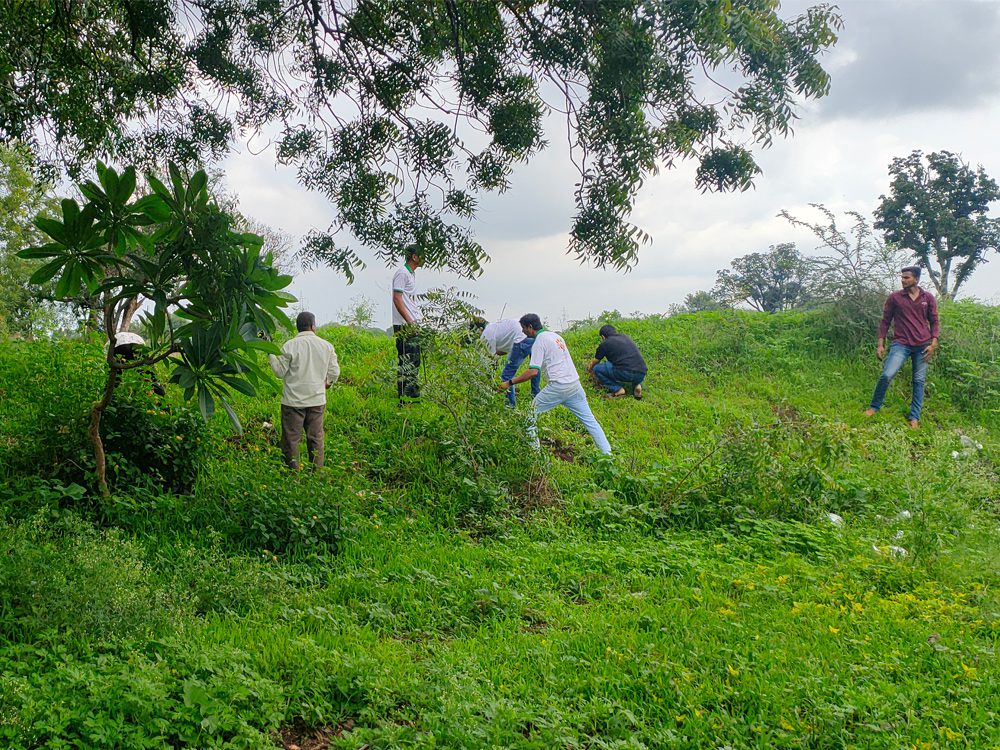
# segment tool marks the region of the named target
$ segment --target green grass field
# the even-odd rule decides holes
[[[540,418],[543,451],[535,453],[524,438],[527,386],[516,411],[505,410],[481,356],[444,340],[426,355],[424,401],[401,410],[395,403],[392,339],[339,327],[321,330],[340,354],[343,381],[331,390],[326,422],[328,466],[319,474],[285,472],[277,446],[278,397],[235,400],[245,431],[235,436],[221,415],[205,427],[171,395],[160,404],[139,375],[126,381],[108,425],[114,495],[107,502],[91,491],[84,421],[102,380],[100,348],[82,343],[0,343],[0,686],[0,748],[717,748],[1000,748],[1000,364],[1000,310],[967,303],[943,307],[941,359],[931,366],[923,429],[907,429],[908,369],[896,380],[880,416],[861,417],[879,370],[871,346],[857,347],[829,313],[705,314],[615,322],[638,342],[651,366],[643,401],[590,399],[616,453],[603,460],[570,413],[558,410]],[[565,334],[580,368],[597,345],[596,325]]]

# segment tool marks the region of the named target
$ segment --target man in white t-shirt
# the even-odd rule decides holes
[[[401,404],[407,399],[415,399],[420,397],[418,378],[421,359],[421,354],[419,337],[420,310],[415,298],[416,292],[415,271],[422,263],[422,257],[416,249],[411,247],[407,253],[406,262],[394,275],[392,283],[392,321],[396,344],[398,363],[397,391]]]
[[[534,338],[529,366],[521,375],[506,380],[500,386],[502,390],[508,390],[512,386],[530,379],[544,371],[548,383],[533,400],[535,415],[543,413],[561,404],[565,406],[579,418],[603,454],[611,455],[611,447],[602,428],[592,413],[570,353],[563,338],[555,333],[544,329],[538,315],[533,313],[521,316],[519,323],[525,336]],[[538,442],[534,422],[529,429],[537,447]]]
[[[326,390],[339,379],[340,369],[338,359],[333,345],[316,335],[316,321],[313,312],[300,312],[296,320],[298,334],[283,345],[281,356],[269,355],[271,369],[283,382],[281,405],[282,450],[287,465],[293,470],[298,469],[299,445],[304,428],[309,459],[317,469],[324,463],[324,420],[326,404]]]
[[[502,380],[506,381],[515,375],[522,362],[530,356],[534,339],[525,335],[518,321],[510,319],[501,320],[491,323],[478,319],[471,324],[476,329],[481,330],[480,340],[484,343],[492,355],[507,355],[507,360],[501,375]],[[540,391],[540,376],[531,377],[531,388],[532,396],[537,396]],[[516,388],[508,388],[507,393],[508,404],[514,407]]]

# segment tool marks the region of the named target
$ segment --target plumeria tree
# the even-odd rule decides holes
[[[94,452],[98,485],[103,496],[109,496],[104,449],[100,431],[101,420],[124,371],[164,363],[171,369],[170,381],[182,387],[185,400],[196,400],[206,420],[220,403],[237,429],[241,425],[227,398],[231,389],[252,396],[261,383],[273,388],[273,381],[257,363],[258,352],[279,352],[269,339],[279,325],[292,328],[283,308],[295,299],[283,291],[292,278],[275,270],[270,254],[262,254],[262,239],[258,235],[233,231],[232,217],[210,199],[206,173],[200,170],[189,176],[171,163],[166,184],[153,174],[145,174],[149,190],[137,195],[137,174],[134,166],[119,172],[98,162],[95,179],[78,184],[83,201],[63,199],[60,218],[38,217],[35,224],[51,241],[20,252],[21,257],[45,261],[31,278],[32,283],[55,282],[55,297],[66,300],[85,299],[100,315],[100,326],[107,338],[107,377],[102,395],[92,403],[89,436]],[[150,338],[138,359],[126,360],[114,354],[122,319],[134,309],[137,299],[146,301],[145,322]]]

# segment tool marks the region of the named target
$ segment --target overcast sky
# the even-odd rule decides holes
[[[639,265],[628,275],[579,265],[566,252],[576,176],[558,130],[549,134],[550,148],[516,171],[512,189],[502,196],[483,196],[475,231],[493,260],[474,283],[445,273],[418,270],[418,287],[455,286],[473,292],[490,320],[536,311],[552,327],[615,308],[623,313],[661,313],[693,291],[714,286],[715,272],[735,258],[783,242],[796,242],[801,252],[813,252],[817,243],[813,235],[776,216],[783,209],[805,219],[819,219],[808,203],[822,203],[838,213],[852,209],[870,216],[889,186],[889,161],[914,151],[949,150],[1000,180],[1000,0],[844,0],[838,3],[845,25],[836,48],[823,59],[833,81],[830,96],[802,108],[792,136],[757,154],[763,173],[747,193],[703,194],[694,188],[694,164],[684,164],[648,180],[631,219],[653,237],[640,251]],[[324,198],[297,186],[293,170],[275,167],[271,150],[255,156],[245,148],[223,164],[228,183],[245,213],[291,235],[296,242],[311,229],[326,229],[334,217]],[[352,286],[327,269],[298,274],[290,291],[323,322],[333,321],[356,300],[367,298],[376,304],[376,326],[389,325],[391,270],[362,251],[368,265]],[[994,254],[961,289],[961,294],[1000,304],[1000,255]],[[781,16],[791,18],[815,2],[782,2]]]

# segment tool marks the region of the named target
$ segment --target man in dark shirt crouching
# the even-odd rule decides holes
[[[882,406],[888,387],[907,359],[912,359],[912,400],[908,418],[910,428],[918,429],[924,396],[927,364],[938,345],[939,323],[936,300],[932,295],[918,286],[921,270],[917,265],[901,269],[901,290],[892,293],[886,301],[878,334],[876,353],[879,359],[885,358],[883,369],[873,394],[869,408],[864,412],[866,416],[874,416]],[[885,340],[890,324],[893,328],[893,340],[886,357]]]
[[[601,327],[600,332],[601,342],[596,351],[593,359],[588,366],[588,370],[598,383],[607,389],[606,397],[613,398],[627,396],[626,387],[631,387],[633,396],[637,399],[642,399],[642,385],[647,373],[647,366],[637,346],[629,336],[619,333],[614,326],[608,324]]]

